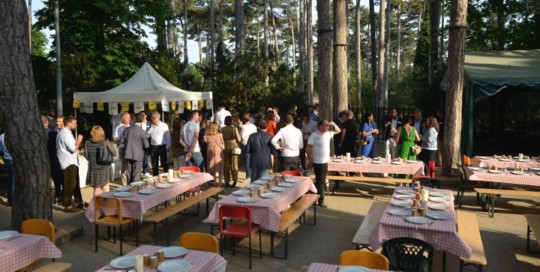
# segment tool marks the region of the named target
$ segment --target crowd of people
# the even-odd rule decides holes
[[[280,116],[278,107],[260,107],[256,111],[239,114],[230,112],[223,105],[218,107],[214,115],[205,119],[198,110],[191,110],[186,121],[175,115],[171,123],[171,132],[168,124],[163,122],[159,112],[151,112],[149,121],[145,112],[133,113],[123,112],[112,118],[119,123],[113,124],[112,141],[107,141],[103,127],[96,125],[91,128],[90,137],[84,142],[81,134],[74,137],[73,133],[77,127],[77,121],[74,116],[56,117],[53,111],[41,117],[46,135],[56,202],[62,204],[66,212],[75,212],[84,207],[79,184],[79,170],[78,149],[84,147],[83,155],[88,161],[88,171],[85,185],[94,187],[94,195],[109,191],[109,183],[115,180],[111,164],[100,163],[100,158],[105,149],[120,160],[120,179],[123,186],[147,176],[158,176],[160,165],[165,173],[169,167],[169,155],[175,170],[182,166],[194,166],[214,176],[213,186],[235,187],[238,182],[252,182],[275,171],[294,170],[306,173],[312,169],[316,177],[316,186],[320,194],[319,205],[324,207],[324,186],[328,169],[327,164],[331,154],[369,157],[373,158],[376,138],[380,132],[372,112],[363,113],[360,123],[356,118],[357,114],[351,110],[340,112],[334,121],[319,119],[318,105],[310,105],[305,112],[299,113],[296,104]],[[421,110],[416,109],[408,116],[400,117],[398,109],[392,108],[381,129],[387,157],[416,160],[417,156],[411,149],[417,143],[423,148],[418,158],[427,165],[430,160],[435,160],[441,138],[442,114],[423,118]],[[11,205],[13,196],[14,170],[10,155],[5,146],[4,134],[0,134],[0,152],[9,171],[8,200]],[[239,163],[245,164],[246,178],[240,181],[238,175]]]

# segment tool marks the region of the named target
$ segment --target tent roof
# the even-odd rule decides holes
[[[147,102],[151,100],[158,101],[191,101],[208,99],[212,99],[212,92],[192,92],[181,89],[173,85],[165,79],[158,73],[154,69],[150,64],[146,62],[141,67],[130,79],[116,87],[103,92],[75,92],[73,97],[83,103],[110,102]]]
[[[467,88],[474,91],[474,100],[477,101],[496,94],[501,90],[508,86],[517,86],[521,85],[536,88],[540,88],[540,48],[533,50],[494,51],[486,52],[469,52],[465,54],[465,59],[464,68],[467,81]]]

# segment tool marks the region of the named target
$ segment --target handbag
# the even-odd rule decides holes
[[[369,144],[370,142],[367,136],[361,136],[359,143],[360,146],[365,146]]]
[[[416,155],[420,154],[422,149],[421,148],[419,145],[415,144],[415,145],[411,147],[411,150],[414,155]]]
[[[99,165],[111,165],[114,161],[114,157],[107,147],[105,141],[102,145],[97,148],[96,153],[96,163]]]
[[[240,150],[242,149],[237,147],[232,149],[232,154],[235,155],[240,155],[242,151]]]

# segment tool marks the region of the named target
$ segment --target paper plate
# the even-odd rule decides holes
[[[271,193],[271,192],[269,193],[265,193],[261,194],[261,197],[264,198],[275,198],[279,196],[279,194],[275,193]]]
[[[530,159],[518,159],[518,162],[530,162]]]
[[[402,187],[395,189],[396,193],[403,194],[409,194],[414,193],[414,190],[410,187]]]
[[[515,175],[524,175],[527,173],[523,171],[512,171],[511,173]]]
[[[358,164],[362,164],[366,161],[364,160],[355,160],[354,162]]]
[[[237,201],[241,203],[249,203],[257,201],[257,198],[253,197],[241,197],[237,198]]]
[[[155,193],[157,191],[154,189],[149,188],[147,189],[143,189],[139,191],[139,194],[148,195]]]
[[[292,178],[289,178],[285,179],[285,182],[290,183],[295,183],[299,182],[299,180]]]
[[[252,182],[252,184],[263,185],[267,183],[268,183],[268,181],[262,180],[259,180]]]
[[[342,160],[333,160],[334,163],[341,163],[344,161]]]
[[[530,168],[530,170],[535,171],[540,171],[540,168]]]
[[[444,203],[450,200],[445,196],[442,197],[429,197],[429,201],[440,203]]]
[[[371,272],[372,270],[368,268],[361,266],[342,266],[344,267],[339,268],[338,272]]]
[[[162,248],[165,258],[175,258],[187,254],[187,249],[183,247],[177,246],[172,246],[168,247]]]
[[[10,230],[6,230],[8,231],[0,231],[0,240],[1,240],[9,239],[15,237],[20,236],[20,233],[16,231]]]
[[[512,159],[503,158],[499,158],[499,161],[508,162],[512,161]]]
[[[375,161],[375,160],[370,162],[373,164],[382,164],[383,162],[379,160]]]
[[[158,266],[158,271],[163,272],[185,272],[191,269],[192,265],[188,261],[182,260],[169,260],[171,261],[166,261],[162,263]]]
[[[292,185],[293,184],[281,182],[278,186],[281,187],[291,187]]]
[[[488,170],[489,173],[496,174],[501,174],[504,173],[500,170]]]
[[[232,192],[233,195],[240,196],[244,196],[249,194],[250,192],[251,191],[247,190],[242,189],[237,191]]]
[[[287,190],[287,188],[283,187],[274,187],[270,190],[276,192],[283,192]]]
[[[405,209],[391,209],[387,211],[389,212],[388,213],[392,215],[399,216],[409,216],[411,214],[411,210]]]
[[[478,167],[469,167],[471,170],[476,171],[482,170],[482,168]]]
[[[123,269],[127,269],[135,266],[135,256],[123,256],[112,260],[110,263],[110,266],[114,267],[112,268]]]
[[[115,192],[126,192],[130,191],[130,186],[126,186],[124,187],[120,187],[113,190]]]
[[[391,164],[396,165],[402,165],[403,163],[399,161],[392,161]]]
[[[406,220],[407,221],[416,224],[428,224],[432,222],[432,220],[426,217],[420,216],[410,216],[405,218]]]
[[[174,178],[167,181],[170,183],[175,183],[180,181],[180,179],[178,178]]]
[[[250,189],[256,189],[260,188],[260,185],[256,184],[252,184],[245,186],[245,188]]]
[[[418,163],[418,161],[414,161],[409,160],[406,162],[410,164],[414,164]]]
[[[191,174],[195,173],[191,170],[186,170],[182,171],[184,174]]]
[[[155,187],[162,189],[169,188],[173,185],[164,183],[163,184],[159,184]]]
[[[260,180],[269,180],[273,179],[273,176],[263,176],[265,177],[261,177]]]
[[[479,158],[482,160],[486,160],[490,159],[490,157],[480,156]]]
[[[438,220],[445,220],[450,219],[452,218],[451,214],[446,213],[434,212],[428,212],[427,215],[427,217]]]
[[[394,195],[394,199],[395,198],[402,200],[414,199],[415,197],[415,195],[403,194],[396,194],[398,195]]]
[[[121,198],[129,197],[133,195],[133,193],[129,192],[115,192],[113,195],[114,197]]]
[[[449,206],[444,204],[428,204],[428,208],[430,209],[437,210],[448,210],[449,208]]]
[[[180,178],[185,179],[189,179],[193,178],[193,175],[191,174],[184,174],[180,176]]]
[[[137,182],[133,182],[128,185],[133,186],[145,185],[145,182],[143,181],[135,181]]]
[[[401,207],[405,207],[410,208],[412,204],[412,201],[391,201],[391,204],[395,206]]]
[[[429,196],[436,197],[446,197],[447,195],[443,192],[434,191],[430,191],[429,194]]]

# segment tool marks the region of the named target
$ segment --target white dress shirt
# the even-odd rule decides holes
[[[231,116],[231,113],[225,109],[223,108],[217,112],[216,113],[214,119],[215,122],[219,124],[220,129],[224,127],[225,127],[224,121],[227,116]]]
[[[330,157],[330,141],[333,137],[335,133],[328,131],[330,132],[321,133],[318,129],[316,132],[312,133],[308,140],[308,145],[312,145],[312,149],[313,163],[320,164],[324,164],[328,162]]]
[[[317,130],[317,122],[313,121],[314,120],[309,120],[308,124],[303,121],[302,122],[302,128],[301,130],[303,135],[303,139],[306,141],[307,141],[310,135]]]
[[[56,142],[57,154],[62,170],[66,169],[68,166],[73,165],[78,166],[78,154],[75,148],[76,141],[71,131],[66,128],[62,128],[59,132],[57,136]]]
[[[241,141],[242,145],[247,145],[248,139],[250,135],[257,132],[257,127],[253,124],[249,122],[246,122],[248,123],[242,125],[241,130]]]
[[[167,124],[163,122],[160,121],[158,125],[156,126],[152,126],[152,124],[148,130],[148,133],[151,138],[150,144],[153,146],[166,145],[166,148],[169,149],[171,145],[171,141],[169,129]]]
[[[119,146],[120,147],[124,147],[124,145],[120,140],[121,137],[125,129],[131,125],[127,124],[129,125],[123,124],[119,124],[114,131],[113,136],[113,140],[120,143]]]
[[[291,124],[289,124],[278,131],[271,141],[272,145],[277,149],[283,148],[281,155],[284,157],[295,157],[299,156],[299,152],[303,147],[303,143],[302,132]],[[277,142],[281,139],[281,147]]]

